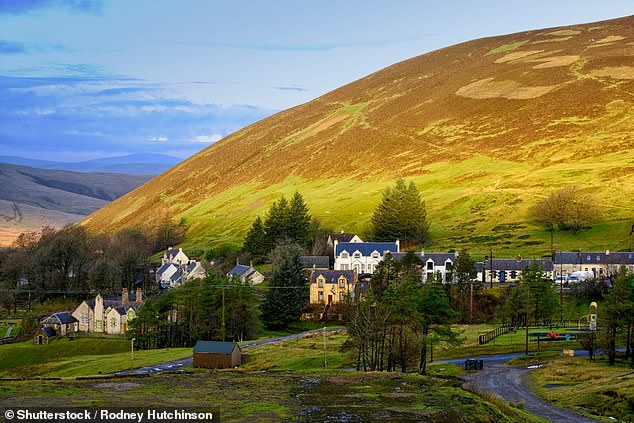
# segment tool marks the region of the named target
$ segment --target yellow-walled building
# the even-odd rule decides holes
[[[353,296],[358,282],[357,273],[353,270],[312,270],[310,276],[310,304],[327,304],[329,305],[341,303],[349,296]]]

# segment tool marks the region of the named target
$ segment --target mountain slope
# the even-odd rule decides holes
[[[634,192],[634,61],[634,16],[605,22],[532,31],[472,41],[433,52],[393,65],[307,103],[269,117],[229,136],[87,218],[83,223],[93,230],[114,231],[121,227],[151,221],[157,210],[190,223],[187,243],[201,245],[240,241],[254,216],[266,210],[274,198],[300,190],[314,214],[336,230],[363,231],[384,187],[400,176],[416,181],[426,202],[436,249],[470,245],[478,252],[488,250],[488,245],[523,253],[539,254],[550,250],[548,235],[526,220],[526,209],[553,189],[574,183],[593,193],[606,210],[606,222],[578,237],[557,233],[555,248],[629,248]]]
[[[45,225],[59,227],[77,221],[148,181],[151,177],[143,175],[124,175],[74,172],[37,169],[0,163],[0,235],[0,245],[9,245],[17,235],[27,230],[38,230]]]
[[[12,156],[0,156],[0,162],[36,168],[62,170],[78,172],[101,173],[118,173],[152,175],[156,175],[166,171],[181,161],[181,159],[171,156],[161,154],[140,153],[128,155],[96,159],[80,162],[59,162],[28,159]]]

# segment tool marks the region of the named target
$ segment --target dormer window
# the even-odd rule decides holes
[[[379,253],[375,251],[375,252],[372,253],[372,258],[377,259],[379,258]]]
[[[340,278],[339,281],[339,286],[340,288],[344,288],[345,286],[346,279],[344,278]]]
[[[342,257],[340,258],[347,258],[349,257],[348,253],[344,251],[345,252],[341,252],[340,256]]]
[[[353,256],[356,260],[357,259],[361,258],[361,253],[357,251],[357,253],[356,251]]]
[[[323,278],[319,277],[317,280],[318,284],[318,287],[323,287],[323,282],[324,282]]]
[[[430,262],[427,262],[427,270],[434,270],[434,263],[432,261],[428,261]]]

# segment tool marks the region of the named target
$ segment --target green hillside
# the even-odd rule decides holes
[[[289,196],[298,189],[314,214],[335,230],[364,233],[369,228],[369,218],[384,188],[400,176],[416,182],[426,202],[434,244],[428,249],[445,249],[469,246],[478,256],[493,248],[497,255],[542,255],[550,250],[550,234],[527,220],[527,209],[554,189],[576,183],[604,208],[604,222],[578,235],[555,233],[556,249],[617,250],[632,248],[631,228],[634,221],[634,78],[634,16],[605,22],[539,30],[472,41],[433,52],[393,65],[307,103],[277,114],[236,132],[83,220],[88,229],[111,233],[123,227],[148,225],[161,218],[185,219],[189,227],[185,245],[204,249],[221,243],[239,244],[251,221],[282,194]]]

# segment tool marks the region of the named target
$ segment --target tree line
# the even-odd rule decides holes
[[[184,226],[169,222],[165,222],[150,230],[124,229],[111,236],[89,234],[84,227],[78,225],[68,226],[61,229],[46,227],[40,232],[26,232],[20,235],[10,248],[0,249],[0,287],[3,291],[0,300],[5,308],[16,313],[19,304],[38,300],[54,293],[70,294],[90,291],[119,292],[123,286],[131,290],[136,287],[141,287],[145,290],[151,289],[154,285],[149,259],[151,255],[181,241],[184,231]]]

